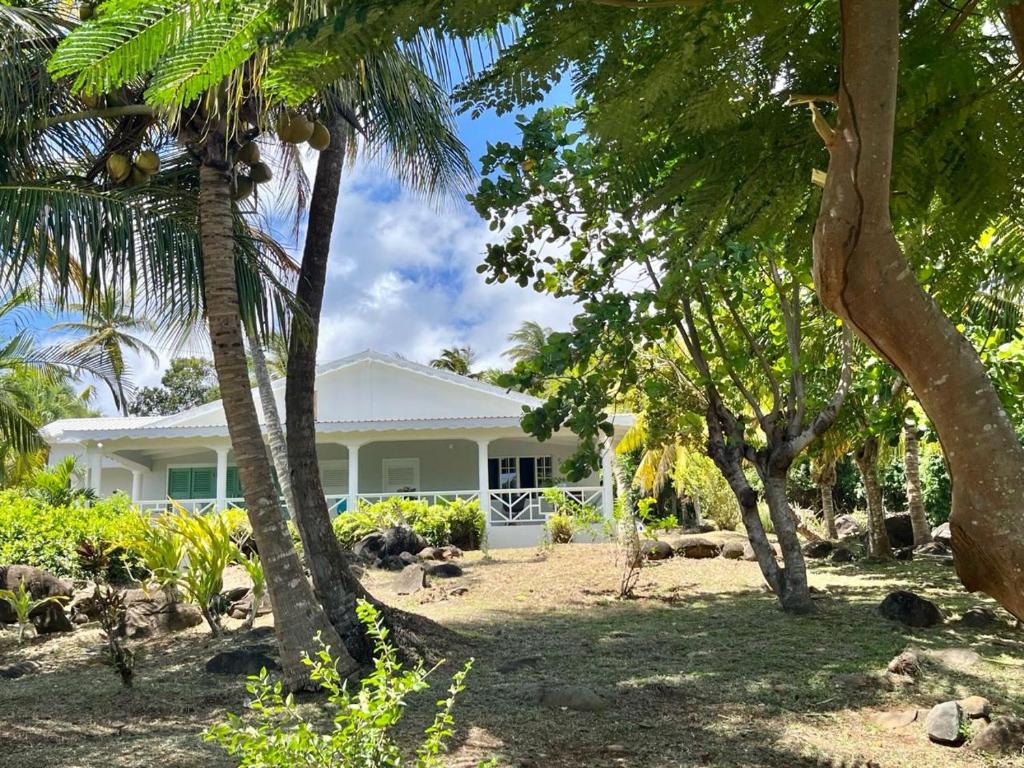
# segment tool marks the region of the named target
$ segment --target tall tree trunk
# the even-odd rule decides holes
[[[638,524],[631,491],[618,457],[613,452],[611,467],[618,497],[620,500],[619,541],[623,551],[624,560],[620,583],[619,596],[623,598],[630,597],[633,593],[643,561],[640,544]],[[610,444],[604,449],[614,451]]]
[[[272,459],[279,486],[290,515],[294,520],[296,507],[294,492],[292,488],[287,451],[287,445],[273,389],[273,385],[262,346],[255,334],[248,333],[249,347],[268,439]]]
[[[918,284],[893,234],[889,206],[899,46],[899,0],[839,0],[841,47],[838,98],[838,126],[827,142],[830,160],[814,241],[814,277],[820,300],[855,329],[864,340],[903,374],[934,425],[949,463],[953,486],[952,541],[957,572],[968,589],[988,592],[1019,618],[1024,617],[1024,500],[1024,451],[975,350]]]
[[[907,496],[913,531],[914,545],[918,546],[932,540],[923,502],[923,497],[919,470],[920,462],[919,444],[915,424],[907,423],[904,427],[904,458]]]
[[[891,547],[886,528],[884,509],[877,471],[878,443],[877,437],[871,436],[864,441],[855,453],[855,460],[860,471],[865,490],[868,518],[869,554],[873,559],[889,559],[891,555]]]
[[[310,685],[308,669],[301,661],[302,652],[315,653],[317,634],[335,649],[342,673],[346,675],[357,667],[354,661],[339,650],[340,642],[304,575],[280,509],[250,388],[236,286],[233,233],[234,225],[229,183],[224,169],[203,164],[200,169],[200,232],[203,257],[204,299],[214,359],[230,436],[243,486],[248,515],[263,565],[274,616],[274,623],[286,684],[292,690]]]
[[[796,516],[789,504],[786,492],[787,474],[772,474],[764,478],[764,495],[783,557],[784,566],[783,573],[785,588],[780,598],[783,608],[797,612],[805,612],[813,609],[807,578],[806,565],[798,536]]]
[[[288,455],[295,498],[295,521],[301,537],[316,593],[327,611],[330,620],[354,658],[367,663],[372,658],[372,646],[355,612],[356,600],[371,599],[351,569],[348,559],[333,531],[323,489],[316,449],[315,392],[318,334],[336,206],[338,201],[345,149],[339,120],[335,118],[328,123],[331,134],[331,146],[320,153],[310,203],[301,269],[296,292],[297,301],[305,316],[292,328],[287,367],[285,401]]]
[[[834,461],[828,463],[819,470],[818,485],[822,504],[823,518],[830,540],[838,540],[838,535],[835,522],[835,511],[833,491],[836,480],[836,467]]]

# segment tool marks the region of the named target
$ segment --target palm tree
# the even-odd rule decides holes
[[[477,356],[470,346],[455,346],[443,349],[438,358],[430,360],[430,366],[439,369],[448,371],[465,376],[472,376],[471,368]]]
[[[384,143],[412,162],[394,166],[401,177],[421,177],[439,170],[425,186],[438,188],[467,165],[461,143],[450,141],[445,121],[436,119],[436,89],[404,48],[367,40],[361,29],[330,53],[327,69],[335,73],[330,87],[320,92],[311,86],[308,68],[289,59],[287,48],[265,46],[269,31],[284,31],[314,7],[304,8],[296,19],[279,5],[251,3],[241,9],[220,7],[187,17],[176,8],[140,19],[133,2],[106,2],[102,17],[68,38],[51,64],[55,72],[75,76],[75,86],[91,94],[147,78],[146,100],[169,115],[179,141],[189,147],[199,166],[200,235],[206,314],[231,437],[257,541],[262,535],[275,537],[284,567],[291,572],[298,561],[285,553],[286,532],[272,495],[272,483],[247,376],[236,287],[232,232],[236,219],[230,192],[238,185],[236,163],[241,146],[264,133],[273,115],[296,121],[283,105],[326,120],[332,144],[321,157],[316,177],[341,163],[346,146],[353,153],[358,142],[340,140],[359,131],[374,152]],[[309,482],[292,484],[314,497],[296,501],[296,523],[307,550],[317,592],[335,627],[357,626],[360,644],[366,647],[348,587],[358,585],[332,535],[317,468],[313,433],[293,424],[289,409],[289,452],[293,477],[307,476]],[[315,333],[322,293],[319,262],[312,260],[309,234],[297,296],[299,306],[309,313],[309,329],[293,328],[289,360],[289,380],[294,370],[302,422],[312,423],[312,386],[302,374],[315,368]],[[281,632],[309,648],[309,626],[320,621],[310,613],[286,630],[287,618],[279,614],[277,623],[283,658],[298,650]],[[321,221],[315,187],[309,222]],[[329,182],[320,201],[337,202]],[[310,601],[295,601],[291,604],[305,610]],[[297,354],[304,343],[311,353]],[[315,556],[325,546],[328,557]],[[277,613],[272,582],[269,591]]]
[[[513,345],[503,352],[502,355],[514,363],[532,358],[539,355],[547,339],[554,331],[550,328],[546,327],[535,321],[527,320],[522,322],[519,328],[508,335],[507,340]]]
[[[126,311],[120,298],[111,290],[107,289],[96,299],[87,303],[83,302],[70,304],[68,309],[82,314],[81,320],[60,322],[53,325],[54,330],[68,331],[83,337],[66,343],[65,348],[72,354],[95,354],[109,363],[115,386],[115,405],[127,416],[129,399],[125,394],[125,379],[126,375],[125,350],[149,357],[155,364],[159,364],[159,356],[137,333],[153,333],[157,327],[153,321],[136,317]]]

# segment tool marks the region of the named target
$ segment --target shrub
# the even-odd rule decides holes
[[[546,523],[546,530],[548,541],[552,544],[568,543],[572,541],[575,531],[574,521],[572,516],[562,513],[556,513],[548,516]]]
[[[374,504],[364,505],[357,511],[340,514],[333,523],[335,533],[344,545],[350,546],[364,536],[394,525],[406,524],[426,539],[431,546],[443,546],[452,544],[463,549],[474,549],[479,547],[483,538],[484,522],[478,500],[459,499],[447,503],[428,505],[426,501],[394,497]]]
[[[941,451],[936,450],[925,455],[921,475],[923,501],[928,521],[933,527],[948,521],[951,509],[951,483]]]
[[[713,461],[704,454],[695,450],[680,451],[680,458],[676,464],[674,482],[680,492],[699,499],[701,516],[712,522],[721,530],[735,530],[741,521],[737,500],[727,482]]]
[[[76,500],[66,506],[52,506],[41,499],[16,489],[0,491],[0,563],[30,565],[42,568],[64,578],[78,578],[84,575],[78,563],[75,551],[80,541],[89,540],[110,543],[109,562],[105,576],[109,581],[122,581],[129,577],[130,570],[139,564],[138,555],[129,544],[137,534],[138,514],[126,495],[116,494],[87,506],[83,500]]]
[[[272,683],[265,669],[258,676],[250,677],[250,718],[229,715],[227,721],[207,729],[203,739],[217,742],[243,766],[289,766],[365,768],[399,768],[406,765],[427,768],[439,766],[455,721],[451,713],[456,696],[464,689],[464,680],[471,667],[472,659],[454,676],[446,698],[439,701],[432,723],[427,727],[411,761],[406,760],[392,733],[406,711],[406,700],[409,694],[430,688],[427,679],[431,671],[419,664],[409,670],[400,665],[395,648],[387,642],[388,633],[374,607],[361,600],[356,609],[375,645],[374,670],[353,690],[341,679],[329,647],[323,645],[315,658],[305,657],[304,662],[311,667],[311,677],[327,694],[331,718],[306,719],[290,695],[284,697],[281,682]]]

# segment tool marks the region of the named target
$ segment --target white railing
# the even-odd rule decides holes
[[[494,526],[527,525],[542,525],[550,514],[560,511],[560,507],[585,506],[600,510],[602,499],[602,487],[559,487],[549,488],[502,489],[490,490],[490,523]],[[557,500],[560,495],[564,502]]]
[[[358,493],[358,501],[362,504],[373,504],[391,498],[422,500],[431,505],[451,503],[457,500],[471,500],[479,497],[479,490],[455,490],[453,491],[418,491],[379,493]]]
[[[216,499],[198,499],[174,500],[167,498],[156,500],[140,500],[133,503],[143,512],[156,513],[173,510],[177,505],[194,514],[203,514],[214,511],[219,507]],[[225,499],[225,507],[245,508],[245,498],[238,497]]]

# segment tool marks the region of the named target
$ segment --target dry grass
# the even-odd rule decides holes
[[[390,588],[392,574],[374,573],[367,579],[372,591],[387,602],[431,617],[459,634],[443,651],[451,661],[436,674],[435,695],[456,664],[473,655],[476,663],[456,712],[458,728],[448,765],[468,767],[493,756],[501,766],[743,766],[814,767],[876,764],[885,768],[993,765],[1024,766],[1024,760],[984,761],[970,752],[931,745],[915,726],[888,732],[872,722],[876,712],[929,706],[949,698],[978,693],[990,699],[997,714],[1024,715],[1024,633],[1012,629],[1004,612],[997,629],[971,630],[950,622],[936,629],[908,630],[883,621],[873,610],[889,588],[910,588],[936,601],[951,618],[969,606],[991,602],[963,593],[950,568],[924,563],[864,567],[819,565],[812,572],[812,584],[827,591],[814,616],[784,616],[762,587],[756,564],[723,560],[672,560],[644,569],[636,601],[614,600],[618,575],[610,546],[566,545],[547,551],[496,551],[488,561],[475,552],[466,556],[466,575],[416,596],[398,597]],[[0,640],[4,659],[35,658],[45,670],[15,681],[0,681],[0,764],[12,768],[47,766],[160,766],[166,768],[231,765],[222,754],[197,739],[202,727],[244,704],[243,682],[204,674],[202,664],[218,647],[243,643],[243,634],[215,641],[200,629],[144,645],[136,690],[123,694],[112,670],[98,663],[96,634],[87,631],[14,649],[9,635]],[[971,646],[983,657],[981,662],[959,671],[930,662],[919,684],[894,691],[837,687],[836,675],[877,671],[907,645],[928,649]],[[544,709],[534,701],[540,685],[585,683],[609,699],[609,709],[597,714]],[[427,694],[411,708],[408,731],[422,726],[435,696]],[[469,587],[465,595],[448,594],[455,585]]]

